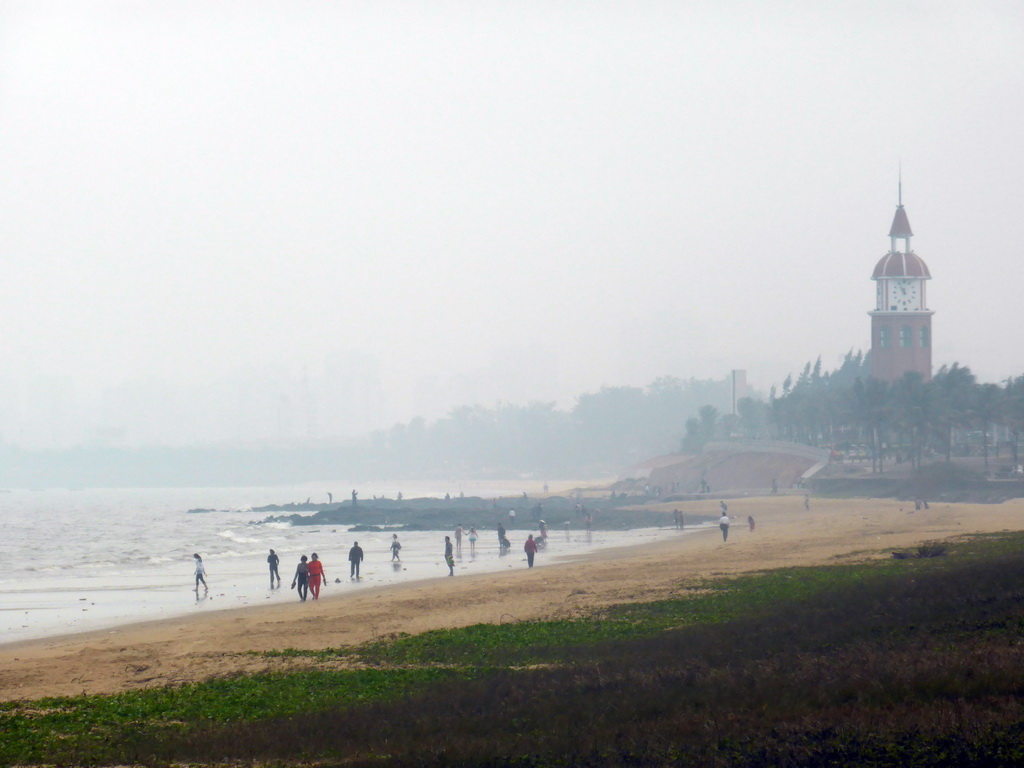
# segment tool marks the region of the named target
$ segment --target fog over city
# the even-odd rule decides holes
[[[434,419],[462,404],[545,401],[569,409],[579,394],[617,385],[645,386],[659,376],[720,380],[737,367],[762,394],[819,356],[829,369],[849,350],[869,349],[873,265],[887,250],[900,170],[915,249],[932,270],[927,303],[934,312],[934,365],[959,362],[989,382],[1024,373],[1024,344],[1019,341],[1024,231],[1024,6],[1017,2],[520,2],[0,2],[0,233],[4,270],[0,288],[0,442],[30,447],[278,441],[356,435],[421,416]]]

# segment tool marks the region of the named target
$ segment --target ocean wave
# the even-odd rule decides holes
[[[234,558],[246,556],[246,553],[240,552],[236,550],[229,549],[222,551],[208,553],[204,559],[205,560],[217,558]]]
[[[94,570],[99,570],[111,568],[120,564],[114,561],[87,561],[81,565],[82,568]]]
[[[259,543],[260,539],[256,538],[242,536],[231,530],[226,530],[217,533],[218,536],[225,538],[236,543],[245,544],[250,544]]]

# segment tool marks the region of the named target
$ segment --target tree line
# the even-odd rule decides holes
[[[569,409],[550,402],[457,407],[432,423],[420,418],[350,440],[308,440],[273,446],[212,445],[136,448],[83,446],[62,451],[30,451],[0,444],[0,487],[279,484],[329,478],[373,479],[494,477],[582,478],[613,474],[649,458],[679,451],[699,451],[709,440],[741,437],[784,440],[847,450],[854,446],[880,472],[884,458],[902,458],[917,466],[928,456],[951,457],[971,449],[988,459],[989,447],[1007,443],[1016,467],[1020,432],[1024,427],[1024,375],[999,384],[979,383],[969,368],[956,364],[942,367],[928,383],[913,373],[891,384],[870,377],[867,355],[849,352],[836,370],[823,371],[820,358],[770,391],[767,399],[743,398],[731,414],[731,381],[660,377],[644,387],[615,386],[580,395]]]
[[[808,363],[796,381],[787,376],[780,393],[773,386],[767,402],[744,399],[737,404],[737,416],[722,417],[707,406],[687,422],[684,444],[693,450],[708,440],[722,436],[766,437],[840,449],[857,445],[864,446],[873,471],[880,472],[884,458],[899,458],[918,468],[926,456],[939,455],[950,461],[954,455],[977,451],[988,469],[990,449],[999,447],[998,434],[1005,437],[1014,467],[1019,464],[1018,446],[1020,433],[1024,428],[1024,376],[1011,377],[1001,384],[979,382],[969,368],[956,363],[941,367],[929,382],[914,371],[891,383],[868,376],[870,368],[868,356],[850,351],[836,370],[823,373],[820,358],[813,364]]]
[[[648,458],[679,450],[684,421],[704,404],[725,409],[731,401],[730,380],[683,379],[665,376],[643,387],[614,386],[579,395],[570,408],[558,408],[554,402],[461,406],[432,422],[420,417],[357,438],[304,440],[272,445],[218,445],[134,447],[80,446],[63,450],[34,451],[0,443],[0,487],[86,487],[214,485],[273,485],[324,479],[381,480],[414,478],[454,480],[473,477],[555,479],[607,476]]]
[[[365,468],[377,477],[392,474],[437,474],[507,477],[513,472],[553,477],[588,476],[620,471],[624,466],[680,449],[681,432],[687,418],[705,404],[725,408],[731,402],[731,384],[728,377],[720,380],[682,379],[664,375],[644,387],[626,386],[603,387],[599,391],[579,395],[571,409],[559,409],[554,402],[535,402],[524,405],[462,406],[430,424],[423,417],[376,432],[360,442],[359,451],[373,465]]]

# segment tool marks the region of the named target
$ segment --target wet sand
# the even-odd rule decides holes
[[[1024,499],[993,505],[933,503],[928,511],[913,512],[913,504],[884,500],[811,500],[811,511],[804,511],[802,495],[729,500],[729,514],[734,517],[728,542],[724,543],[717,527],[640,546],[601,550],[585,559],[529,570],[524,566],[508,571],[379,587],[341,595],[324,594],[320,601],[251,607],[61,637],[0,646],[0,700],[111,692],[194,681],[228,673],[282,668],[305,661],[265,660],[244,652],[291,648],[317,649],[357,643],[395,632],[417,633],[428,629],[541,618],[572,617],[609,604],[669,597],[702,579],[790,566],[852,562],[889,557],[892,548],[908,548],[929,540],[944,540],[967,534],[1018,530],[1024,527]],[[717,501],[663,505],[667,513],[677,506],[688,514],[712,515],[717,511]],[[747,515],[755,516],[756,531],[748,531]]]

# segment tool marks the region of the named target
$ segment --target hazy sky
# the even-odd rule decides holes
[[[988,381],[1024,373],[1024,346],[1018,334],[1024,278],[1024,4],[1017,2],[557,2],[117,2],[0,2],[0,320],[0,382],[25,403],[48,381],[63,405],[33,405],[34,418],[99,429],[117,422],[120,406],[151,411],[165,394],[216,411],[226,398],[242,409],[310,387],[318,392],[313,435],[442,414],[454,403],[542,400],[571,404],[573,395],[605,385],[645,384],[658,375],[721,378],[732,368],[746,368],[752,385],[764,391],[821,353],[828,368],[849,348],[868,348],[874,264],[887,249],[900,160],[915,249],[931,267],[935,366],[959,360]],[[331,388],[350,393],[354,378],[373,385],[349,421]],[[23,438],[33,429],[25,407],[11,411]],[[171,410],[153,423],[184,423]]]

